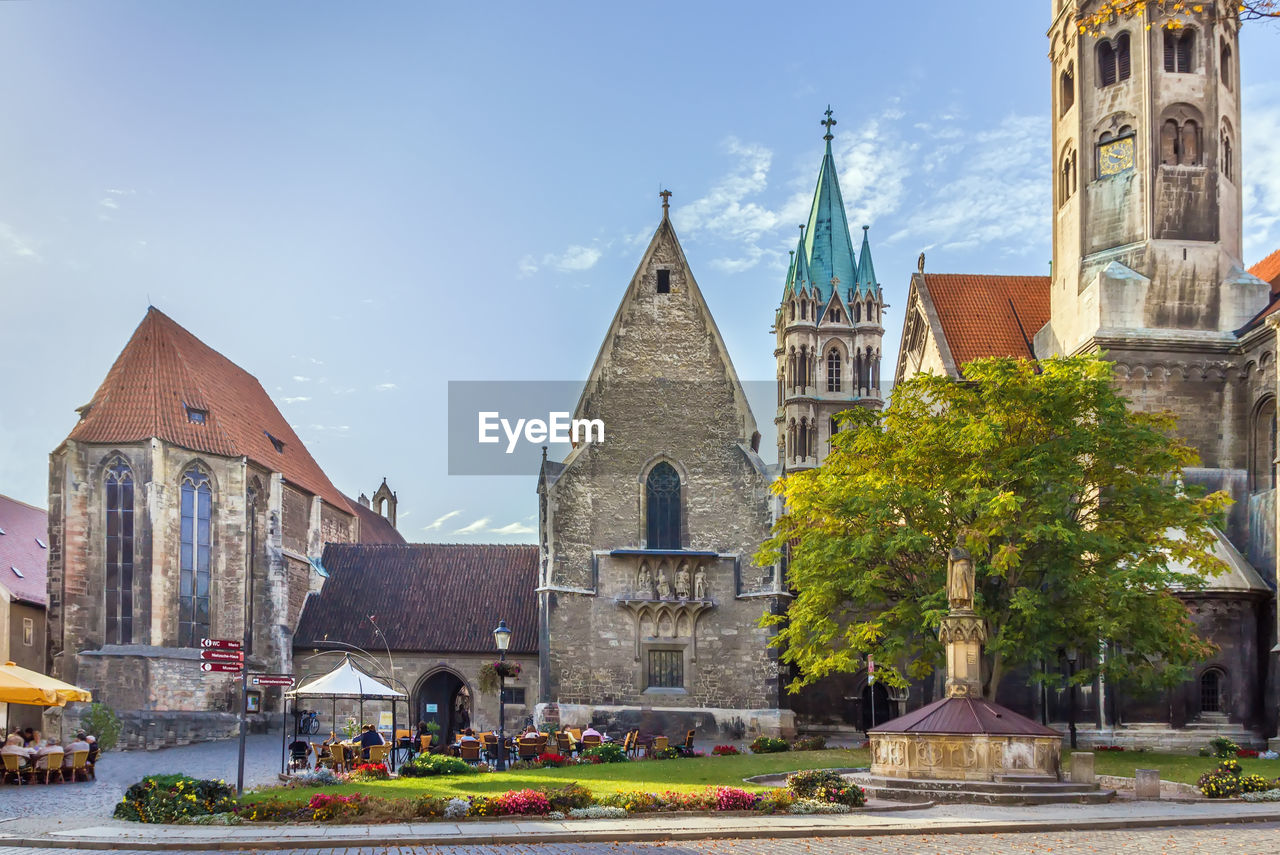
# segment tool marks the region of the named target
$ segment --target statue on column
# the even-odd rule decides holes
[[[694,577],[694,595],[696,599],[707,599],[707,583],[705,569],[700,565]]]
[[[948,558],[947,581],[947,594],[952,611],[972,611],[975,585],[975,572],[971,554],[958,542],[956,547],[951,550]]]
[[[680,599],[688,599],[691,594],[691,578],[687,563],[682,563],[677,572],[675,584],[675,588],[676,596]]]
[[[666,573],[665,567],[660,567],[657,580],[657,594],[659,599],[671,599],[671,586]]]

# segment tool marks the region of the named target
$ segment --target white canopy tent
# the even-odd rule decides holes
[[[395,746],[395,703],[403,699],[407,704],[408,698],[406,694],[389,686],[355,666],[349,654],[344,654],[342,662],[328,673],[307,679],[286,695],[297,703],[299,699],[314,699],[327,698],[331,700],[333,711],[333,727],[337,729],[336,700],[340,698],[360,700],[360,724],[363,724],[363,700],[390,700],[392,704],[392,732],[390,742]]]

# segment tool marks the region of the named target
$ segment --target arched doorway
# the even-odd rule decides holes
[[[864,732],[889,721],[896,717],[888,692],[882,683],[864,686],[862,692],[862,728]]]
[[[430,675],[420,683],[415,698],[416,721],[439,723],[441,729],[438,738],[442,740],[452,740],[454,734],[471,725],[471,700],[469,688],[458,676],[449,671],[441,670]]]

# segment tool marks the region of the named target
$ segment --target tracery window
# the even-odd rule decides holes
[[[681,530],[681,489],[680,478],[674,467],[665,462],[659,462],[650,472],[646,481],[646,509],[647,547],[651,549],[682,549]]]
[[[105,627],[104,642],[108,644],[132,644],[132,584],[134,564],[134,481],[131,469],[123,459],[116,457],[107,467],[104,478],[106,523],[106,554],[104,587],[105,609]]]
[[[181,484],[180,515],[180,565],[178,647],[197,647],[201,639],[208,636],[210,625],[211,512],[211,483],[208,475],[197,466],[192,466],[184,473]]]

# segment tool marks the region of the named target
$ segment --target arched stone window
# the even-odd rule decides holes
[[[1069,62],[1066,68],[1062,72],[1060,76],[1060,115],[1065,115],[1071,108],[1074,104],[1075,95],[1074,64]]]
[[[1228,181],[1235,181],[1234,166],[1234,152],[1233,137],[1230,124],[1224,119],[1221,130],[1220,141],[1220,154],[1221,172]]]
[[[842,387],[841,378],[842,357],[839,349],[832,347],[828,354],[827,361],[827,392],[840,392]]]
[[[1199,123],[1194,119],[1179,120],[1171,117],[1161,125],[1160,147],[1162,164],[1169,165],[1197,166],[1202,164],[1202,137]]]
[[[1276,485],[1275,478],[1275,461],[1277,453],[1277,413],[1275,397],[1268,396],[1255,407],[1253,416],[1250,442],[1252,457],[1250,469],[1250,483],[1252,491],[1259,492],[1274,489]]]
[[[681,487],[679,475],[673,466],[665,462],[659,462],[650,472],[646,480],[646,542],[649,549],[682,549],[681,528]]]
[[[1220,668],[1209,668],[1200,676],[1200,712],[1216,714],[1224,712],[1223,693],[1225,686],[1225,674]]]
[[[855,322],[861,322],[862,318],[861,309],[861,304],[856,302],[854,304],[854,318]]]
[[[1220,59],[1220,78],[1223,85],[1230,91],[1233,87],[1232,49],[1224,39],[1221,44]]]
[[[1074,149],[1069,146],[1063,152],[1061,161],[1059,177],[1060,184],[1059,189],[1059,205],[1063,204],[1075,194],[1078,185],[1077,178],[1077,155]]]
[[[134,476],[127,462],[116,456],[106,467],[104,478],[106,525],[106,551],[104,589],[105,607],[104,644],[132,644],[132,605],[134,557]]]
[[[790,304],[790,320],[794,321],[796,318],[796,303],[793,299]]]
[[[1130,38],[1128,33],[1122,33],[1113,40],[1101,40],[1095,48],[1098,70],[1098,85],[1103,88],[1128,79],[1131,73],[1130,50]]]
[[[1167,28],[1164,32],[1164,68],[1166,72],[1177,73],[1192,73],[1195,69],[1195,46],[1196,30],[1192,28],[1181,28],[1176,30]]]
[[[210,477],[199,467],[194,465],[186,470],[181,480],[180,534],[178,647],[194,647],[199,645],[201,639],[208,636],[210,624],[211,533],[211,507],[212,495]]]

